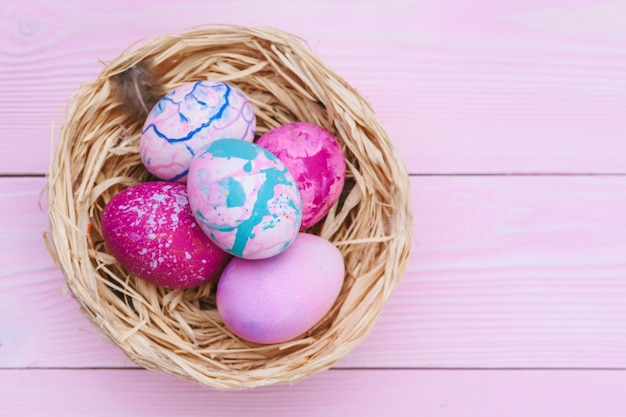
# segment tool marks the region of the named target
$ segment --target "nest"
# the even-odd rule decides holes
[[[157,37],[132,50],[125,51],[106,67],[98,78],[81,86],[70,100],[49,173],[48,206],[51,228],[49,238],[54,247],[52,252],[65,277],[69,289],[88,318],[134,362],[145,368],[166,372],[197,383],[220,389],[237,389],[294,382],[329,368],[353,349],[369,334],[385,303],[400,280],[409,258],[412,228],[409,181],[407,171],[370,105],[357,91],[316,58],[298,37],[278,30],[228,26]],[[153,179],[142,165],[139,156],[140,131],[149,110],[164,93],[184,83],[206,79],[229,82],[245,93],[257,115],[257,137],[270,129],[296,120],[318,124],[334,134],[344,149],[347,165],[346,185],[340,201],[323,220],[308,231],[329,240],[339,248],[347,265],[344,286],[332,310],[312,329],[297,339],[274,345],[259,345],[241,340],[226,329],[215,308],[215,282],[195,288],[171,290],[152,285],[127,273],[106,250],[101,234],[100,217],[105,204],[120,190],[137,183]]]

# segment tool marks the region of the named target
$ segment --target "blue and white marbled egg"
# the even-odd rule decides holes
[[[229,138],[253,141],[256,128],[256,118],[250,103],[243,93],[227,83],[205,80],[183,84],[160,99],[150,112],[143,126],[140,142],[140,154],[142,162],[149,172],[161,179],[171,181],[186,182],[188,171],[192,158],[214,140]]]

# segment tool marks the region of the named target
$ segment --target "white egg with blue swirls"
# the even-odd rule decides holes
[[[215,140],[228,138],[253,141],[256,128],[256,118],[250,103],[243,93],[228,83],[203,80],[183,84],[160,99],[148,115],[143,127],[140,140],[140,155],[142,162],[148,171],[158,178],[169,181],[186,182],[190,164],[194,156]]]

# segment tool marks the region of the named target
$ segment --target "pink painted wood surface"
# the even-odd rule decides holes
[[[0,382],[0,415],[30,417],[136,416],[167,417],[175,416],[266,417],[372,416],[418,417],[521,417],[536,416],[557,417],[622,416],[626,414],[626,398],[623,394],[626,378],[626,373],[611,371],[440,371],[394,370],[361,371],[351,370],[331,370],[291,386],[278,386],[238,392],[214,391],[166,376],[142,370],[10,370],[3,372]],[[21,390],[14,389],[14,385],[28,387]]]
[[[626,216],[626,176],[585,175],[551,176],[545,174],[626,174],[626,2],[598,0],[520,0],[329,1],[289,2],[279,0],[153,1],[0,0],[0,416],[272,415],[509,416],[626,416]],[[131,44],[170,31],[210,22],[279,27],[302,36],[318,56],[369,99],[413,174],[428,174],[412,177],[416,239],[410,267],[368,339],[333,369],[295,385],[232,393],[210,391],[158,373],[140,370],[100,336],[79,312],[76,302],[63,291],[63,279],[42,245],[48,219],[38,206],[45,178],[27,178],[26,174],[44,174],[48,168],[52,119],[61,119],[63,105],[78,85],[97,76],[103,65]],[[513,176],[509,173],[540,173],[536,176]]]
[[[341,367],[566,368],[626,367],[626,216],[626,177],[420,177],[411,179],[415,215],[415,251],[408,270],[369,338],[337,366]],[[1,179],[0,184],[0,227],[9,238],[0,241],[0,264],[5,266],[0,286],[0,367],[82,367],[133,366],[116,348],[104,341],[81,315],[71,296],[61,296],[63,280],[43,247],[42,233],[46,228],[46,218],[37,205],[44,179]]]
[[[626,172],[625,146],[626,112],[626,2],[592,0],[512,1],[483,0],[464,2],[455,0],[401,1],[288,2],[269,0],[261,4],[253,0],[203,2],[158,0],[143,2],[112,0],[105,2],[22,0],[4,0],[0,17],[0,141],[0,173],[43,173],[48,169],[51,122],[78,85],[96,77],[102,66],[98,60],[109,61],[130,45],[158,34],[200,24],[223,23],[279,27],[302,36],[325,62],[368,97],[413,173],[520,172]]]

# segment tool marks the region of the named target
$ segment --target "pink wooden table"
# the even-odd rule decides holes
[[[129,0],[88,1],[0,0],[0,416],[345,416],[601,416],[626,416],[626,2],[593,0],[416,0],[354,1],[314,0],[304,3],[270,0],[203,1]],[[64,289],[63,278],[44,248],[42,234],[48,228],[42,192],[49,163],[51,127],[71,93],[131,43],[170,31],[208,22],[280,27],[306,38],[315,53],[370,100],[409,167],[414,201],[415,241],[411,265],[369,338],[333,369],[296,384],[230,393],[211,390],[138,368],[95,332]]]

